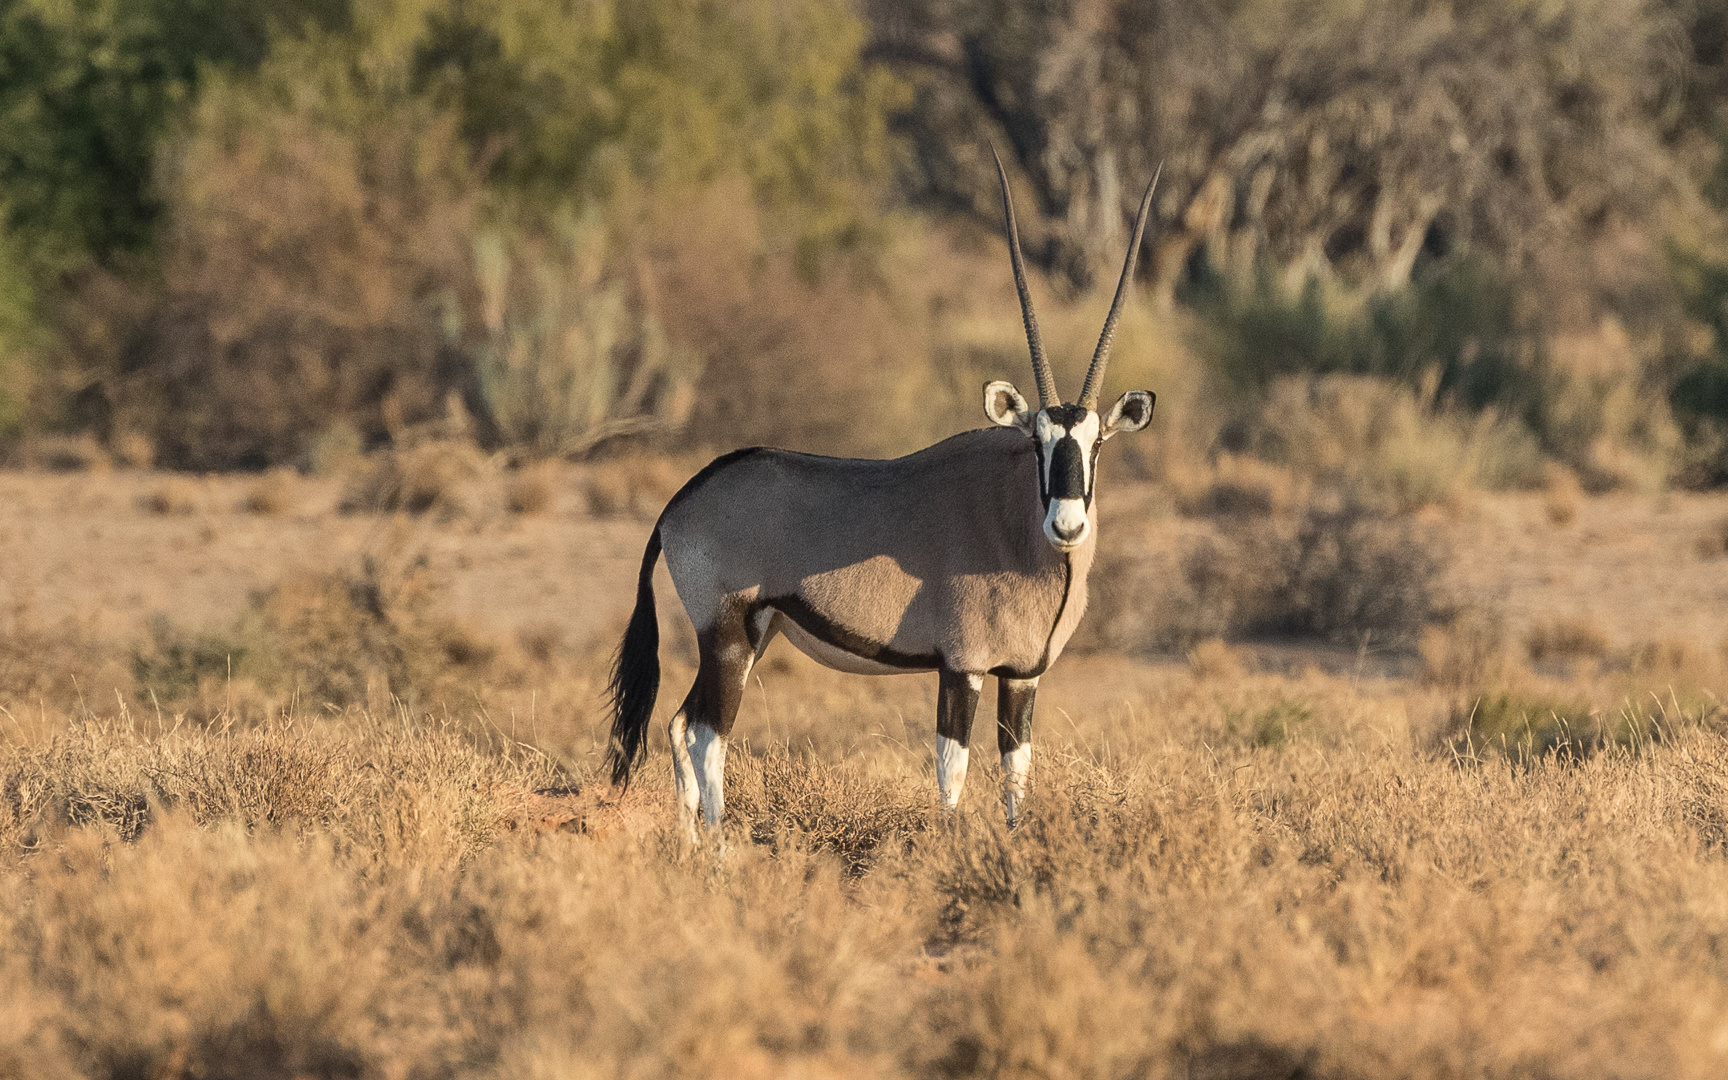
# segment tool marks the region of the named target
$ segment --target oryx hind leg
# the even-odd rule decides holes
[[[1013,679],[1003,676],[998,680],[998,741],[1003,771],[1003,797],[1008,825],[1015,825],[1030,788],[1031,750],[1031,734],[1037,679]]]
[[[964,785],[968,766],[970,733],[983,682],[983,676],[942,669],[939,674],[939,688],[937,726],[937,777],[941,804],[944,809],[953,809],[958,805]]]
[[[724,771],[727,741],[741,704],[746,681],[758,653],[757,637],[742,605],[728,605],[713,625],[697,633],[699,661],[697,678],[673,721],[671,730],[679,809],[683,821],[692,823],[699,807],[706,828],[718,829],[724,812]]]

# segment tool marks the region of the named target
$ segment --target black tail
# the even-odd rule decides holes
[[[657,698],[660,673],[658,655],[659,634],[653,588],[653,571],[662,549],[661,535],[657,524],[645,549],[639,577],[636,604],[615,659],[609,690],[613,702],[614,714],[607,764],[613,784],[627,787],[633,771],[646,755],[646,733]]]

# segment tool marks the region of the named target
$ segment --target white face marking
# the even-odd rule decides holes
[[[1007,820],[1010,826],[1017,821],[1018,812],[1026,797],[1030,784],[1031,743],[1027,742],[1001,756],[1004,776],[1003,789]]]
[[[944,809],[951,810],[957,806],[965,781],[970,750],[966,745],[942,735],[937,736],[937,771],[941,805]]]
[[[698,723],[689,727],[689,746],[706,827],[711,831],[718,829],[724,809],[723,777],[727,742],[706,724]]]

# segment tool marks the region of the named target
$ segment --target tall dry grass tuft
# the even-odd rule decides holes
[[[683,847],[671,829],[540,832],[519,826],[524,805],[585,791],[594,774],[512,742],[363,711],[244,727],[159,729],[148,719],[88,716],[0,747],[0,972],[7,981],[0,1059],[39,1076],[432,1073],[459,1059],[480,1075],[562,1075],[581,1070],[669,1075],[1468,1077],[1485,1075],[1713,1077],[1728,1063],[1710,1035],[1728,988],[1707,944],[1723,932],[1726,737],[1716,719],[1670,712],[1639,741],[1604,742],[1589,754],[1432,753],[1422,747],[1403,692],[1320,675],[1204,684],[1172,671],[1135,685],[1129,707],[1099,707],[1039,732],[1031,810],[1019,829],[1004,828],[983,752],[959,813],[935,814],[927,762],[874,742],[845,751],[734,753],[729,854]],[[792,681],[780,700],[793,746],[833,717],[801,713]],[[666,823],[670,789],[662,766],[641,778]]]
[[[1155,523],[1138,527],[1124,515],[1102,525],[1098,566],[1091,580],[1090,623],[1079,643],[1130,651],[1186,649],[1207,638],[1282,635],[1312,636],[1355,646],[1406,648],[1415,645],[1424,627],[1446,616],[1451,604],[1443,574],[1449,555],[1445,539],[1432,524],[1409,516],[1390,514],[1369,505],[1322,497],[1310,499],[1285,514],[1232,514],[1175,534]]]
[[[476,703],[475,684],[495,677],[506,682],[519,658],[503,641],[445,615],[436,607],[436,591],[423,556],[398,550],[365,558],[353,569],[295,574],[253,595],[247,607],[230,626],[195,631],[161,617],[152,621],[148,638],[134,646],[131,665],[139,693],[161,706],[183,709],[205,719],[226,715],[255,720],[295,701],[308,710],[364,704],[383,711],[394,698],[409,704]]]

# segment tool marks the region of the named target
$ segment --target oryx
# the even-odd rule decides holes
[[[1033,702],[1039,678],[1060,654],[1083,614],[1096,539],[1094,499],[1099,448],[1113,435],[1145,428],[1155,405],[1151,391],[1129,391],[1102,415],[1095,408],[1118,317],[1128,292],[1157,176],[1143,195],[1117,290],[1077,403],[1062,404],[1043,350],[1026,280],[1007,176],[998,161],[1009,248],[1041,404],[1035,411],[1008,381],[984,385],[984,408],[994,427],[965,432],[905,457],[889,460],[842,459],[756,446],[726,454],[703,468],[668,502],[650,535],[641,565],[635,606],[610,680],[614,715],[608,761],[614,783],[626,784],[642,757],[660,679],[653,571],[661,552],[698,637],[699,667],[694,684],[669,723],[679,816],[691,828],[698,804],[710,830],[722,821],[725,747],[753,665],[777,632],[827,667],[863,674],[939,671],[937,771],[941,805],[952,809],[962,794],[974,713],[986,675],[998,677],[997,733],[1008,821],[1013,824],[1029,787]]]

